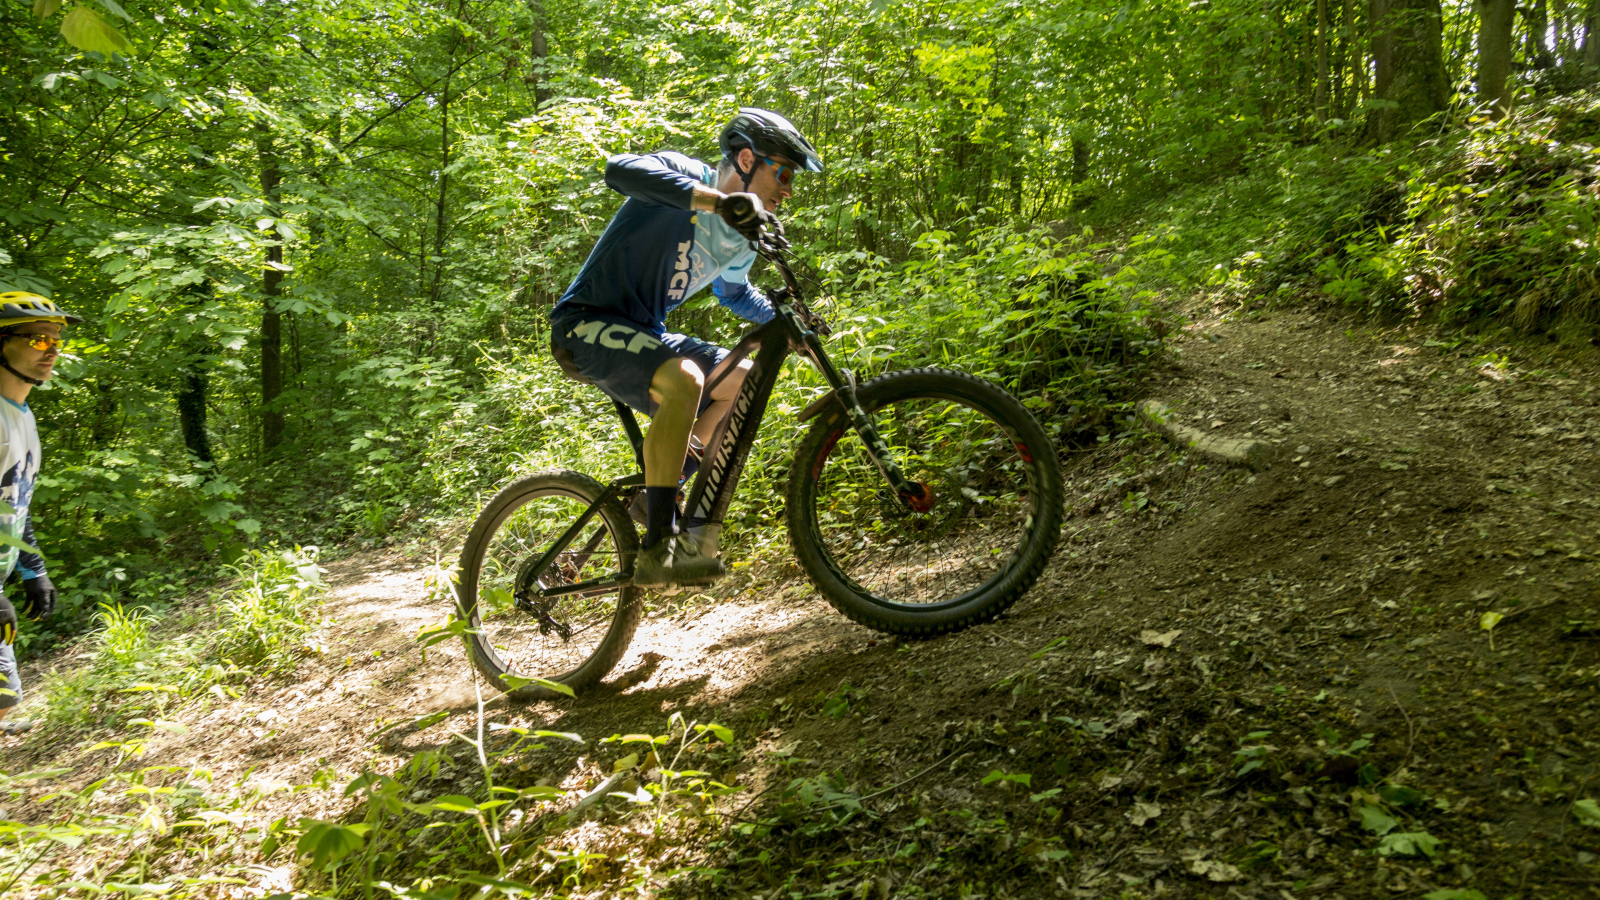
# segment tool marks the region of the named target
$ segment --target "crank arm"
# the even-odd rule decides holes
[[[552,597],[606,593],[631,584],[631,573],[614,573],[610,575],[577,583],[539,589],[534,595],[538,597]]]

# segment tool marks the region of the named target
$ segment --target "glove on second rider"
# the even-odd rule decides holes
[[[38,620],[48,618],[54,611],[57,598],[57,590],[47,575],[40,575],[34,578],[23,580],[24,600],[24,611],[30,619]]]
[[[11,603],[0,595],[0,643],[8,645],[14,643],[17,632],[17,613]]]
[[[723,196],[717,201],[715,209],[718,215],[745,238],[753,242],[760,240],[762,229],[766,228],[769,240],[779,247],[787,247],[782,225],[775,214],[765,210],[759,197],[753,193],[737,192]]]

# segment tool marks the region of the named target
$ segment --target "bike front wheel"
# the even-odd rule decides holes
[[[824,410],[799,446],[790,474],[787,503],[790,537],[803,569],[830,604],[856,622],[879,631],[906,636],[930,636],[955,631],[992,619],[1014,603],[1038,578],[1058,542],[1063,513],[1064,483],[1054,447],[1038,421],[1013,396],[992,383],[959,372],[926,368],[885,374],[862,385],[856,394],[904,476],[932,489],[932,506],[925,512],[911,511],[894,494],[837,403]]]
[[[540,598],[537,590],[603,578],[631,567],[638,542],[633,524],[617,499],[608,500],[543,572],[531,572],[542,556],[605,490],[599,482],[578,472],[557,471],[526,476],[505,487],[488,503],[471,530],[461,555],[458,591],[462,614],[474,630],[470,642],[472,663],[489,681],[518,700],[560,697],[559,693],[527,679],[539,678],[564,684],[577,691],[597,683],[616,665],[628,647],[641,615],[643,590],[628,585],[603,592]]]

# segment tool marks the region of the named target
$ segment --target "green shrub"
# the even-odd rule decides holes
[[[149,608],[103,603],[94,620],[98,628],[87,638],[93,649],[85,666],[65,674],[53,670],[45,685],[47,721],[51,727],[118,727],[135,718],[159,719],[170,707],[208,692],[226,694],[226,687],[252,674],[281,674],[292,670],[302,654],[315,648],[315,611],[325,590],[314,546],[287,550],[274,547],[245,553],[237,564],[227,568],[239,578],[239,584],[217,600],[215,630],[161,637],[156,632],[162,621]]]
[[[1318,295],[1373,317],[1427,319],[1457,324],[1488,319],[1531,331],[1564,322],[1593,325],[1600,295],[1600,94],[1584,92],[1527,105],[1500,120],[1474,116],[1438,140],[1415,146],[1397,144],[1363,151],[1331,144],[1279,149],[1258,159],[1249,173],[1216,185],[1193,188],[1152,206],[1144,216],[1172,229],[1172,262],[1156,271],[1155,284],[1211,287],[1233,301],[1296,301]]]
[[[301,655],[314,647],[311,639],[316,625],[312,618],[326,588],[317,565],[318,547],[296,547],[292,550],[268,549],[246,551],[239,563],[228,568],[239,576],[239,586],[224,593],[218,600],[219,627],[212,637],[217,658],[261,672],[283,673],[292,671]]]

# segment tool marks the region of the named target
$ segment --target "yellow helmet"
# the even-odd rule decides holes
[[[62,310],[48,298],[26,291],[0,292],[0,329],[33,322],[52,322],[65,326],[70,323],[79,323],[83,321],[82,317]]]

